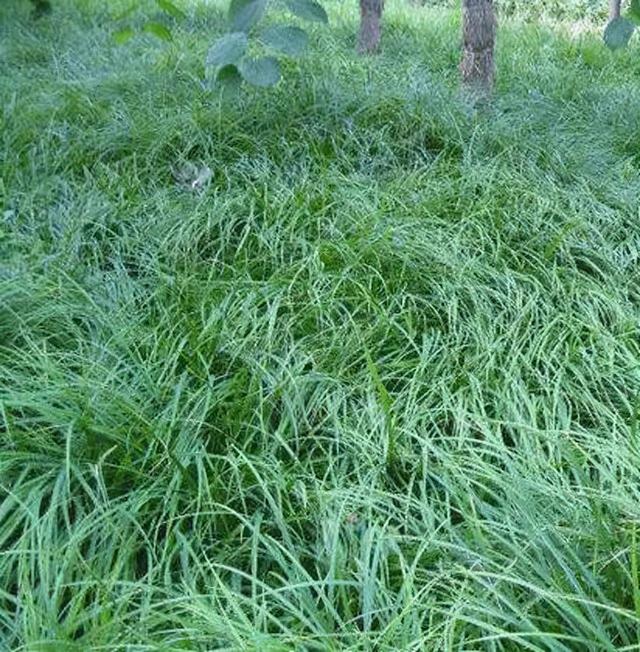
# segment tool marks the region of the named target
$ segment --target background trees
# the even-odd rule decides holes
[[[229,32],[212,46],[206,60],[207,67],[219,82],[236,82],[243,80],[256,86],[272,86],[281,79],[280,64],[276,55],[299,56],[306,49],[309,39],[305,31],[298,25],[282,24],[269,27],[256,36],[253,28],[259,23],[267,8],[267,0],[231,0],[228,14]],[[487,96],[492,90],[495,77],[495,64],[496,14],[493,0],[462,0],[462,55],[460,65],[461,80],[464,88],[472,93]],[[622,17],[622,0],[609,0],[609,21],[604,32],[604,41],[612,50],[626,46],[640,21],[640,0],[631,0],[627,16]],[[381,46],[383,0],[360,0],[360,22],[357,44],[358,53],[365,55],[377,52]],[[306,21],[328,23],[325,9],[315,0],[285,0],[286,6],[294,16]],[[160,8],[173,18],[185,18],[185,13],[170,0],[155,0]],[[167,41],[172,37],[165,25],[151,22],[145,25],[143,30]],[[268,51],[267,56],[249,57],[246,52],[252,36]],[[31,0],[36,17],[51,12],[51,0]],[[130,27],[116,31],[116,41],[124,42],[136,34]]]

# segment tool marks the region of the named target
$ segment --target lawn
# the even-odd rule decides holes
[[[33,23],[25,1],[8,0],[0,10],[0,649],[39,652],[103,650],[311,652],[640,650],[640,60],[637,42],[619,54],[606,51],[595,25],[503,18],[498,43],[498,84],[493,104],[475,110],[458,92],[459,13],[389,2],[380,56],[362,60],[354,54],[357,4],[328,0],[331,27],[313,27],[310,51],[299,63],[287,62],[279,86],[223,95],[202,83],[206,50],[223,28],[223,5],[192,4],[169,44],[144,34],[119,47],[112,39],[118,3],[57,0],[54,15]],[[152,2],[127,19],[133,24],[154,13]],[[208,169],[196,190],[188,175]]]

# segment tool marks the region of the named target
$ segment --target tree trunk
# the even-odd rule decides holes
[[[609,0],[609,19],[610,21],[621,17],[621,0]]]
[[[475,94],[488,95],[492,91],[495,74],[494,52],[496,28],[496,21],[493,0],[462,0],[463,28],[463,55],[460,67],[463,85],[468,90]]]
[[[383,0],[360,0],[360,9],[361,15],[360,30],[358,42],[358,52],[362,54],[370,54],[375,52],[379,49],[381,34],[381,20],[383,5]]]

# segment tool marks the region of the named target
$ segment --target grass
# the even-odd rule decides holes
[[[458,18],[447,10],[389,6],[382,56],[362,61],[353,55],[355,8],[329,4],[334,30],[314,29],[312,50],[299,66],[286,65],[286,81],[272,91],[247,90],[236,98],[222,98],[200,88],[203,56],[221,23],[216,6],[194,5],[171,45],[144,36],[118,48],[109,37],[113,22],[103,4],[59,2],[55,15],[32,25],[18,0],[0,6],[0,439],[0,649],[36,652],[84,650],[392,651],[447,650],[640,650],[640,602],[637,529],[640,518],[640,210],[640,102],[638,45],[614,56],[602,47],[597,34],[503,20],[499,46],[499,89],[492,109],[472,112],[457,94]],[[170,170],[188,161],[209,166],[214,174],[205,193],[191,193],[176,184]]]

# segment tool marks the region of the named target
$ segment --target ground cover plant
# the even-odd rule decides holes
[[[113,38],[124,5],[58,0],[51,14],[34,23],[28,3],[10,0],[0,8],[0,649],[45,652],[79,650],[368,650],[640,650],[640,441],[639,424],[640,60],[635,42],[615,54],[602,45],[602,15],[586,21],[580,11],[533,22],[503,7],[496,56],[498,74],[492,104],[477,109],[458,90],[460,10],[395,2],[385,6],[384,48],[375,58],[356,56],[356,3],[325,2],[331,27],[310,25],[308,53],[298,62],[283,58],[284,78],[275,88],[219,93],[205,77],[205,53],[224,30],[225,5],[181,2],[185,15],[166,42],[144,33],[119,45]],[[165,20],[151,2],[127,17],[130,25]]]

